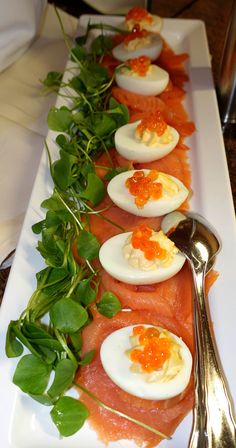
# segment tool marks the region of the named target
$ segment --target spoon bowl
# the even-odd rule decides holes
[[[220,364],[214,339],[211,330],[209,311],[205,298],[205,276],[207,271],[212,268],[217,254],[221,246],[220,240],[212,226],[201,216],[195,213],[181,214],[175,212],[166,216],[161,224],[164,231],[168,230],[168,235],[180,251],[184,253],[189,262],[192,271],[194,284],[193,305],[195,351],[194,368],[195,402],[193,414],[193,424],[189,448],[236,448],[236,426],[226,382]]]
[[[217,253],[220,251],[221,245],[220,239],[216,231],[208,222],[205,218],[198,214],[189,212],[184,214],[181,212],[172,212],[165,216],[161,225],[162,229],[185,255],[188,259],[192,257],[193,249],[199,252],[200,244],[207,245],[207,255],[202,246],[203,253],[209,257],[205,267],[207,273],[213,268],[216,258]],[[198,249],[194,248],[195,243],[197,243]],[[179,248],[184,246],[184,250]]]

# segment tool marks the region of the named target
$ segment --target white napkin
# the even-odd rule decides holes
[[[0,0],[0,8],[1,12],[0,17],[0,33],[1,37],[0,44],[0,72],[14,62],[24,53],[35,37],[38,31],[43,15],[44,9],[46,5],[46,0],[6,0]]]
[[[47,5],[46,11],[39,36],[25,53],[13,64],[0,74],[0,203],[0,265],[10,252],[15,249],[36,173],[42,150],[44,138],[47,133],[47,114],[49,110],[55,103],[56,95],[42,96],[42,87],[39,80],[44,79],[49,71],[62,71],[68,58],[68,54],[54,9],[51,5]],[[60,13],[66,33],[73,37],[77,27],[77,19],[61,11]]]

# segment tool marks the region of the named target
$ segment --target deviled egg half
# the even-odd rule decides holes
[[[160,159],[172,151],[176,146],[179,140],[179,134],[177,130],[166,123],[159,112],[158,112],[147,115],[144,119],[119,127],[115,134],[115,146],[119,154],[128,160],[132,160],[138,162],[149,162]]]
[[[147,56],[153,61],[157,59],[161,52],[163,47],[163,41],[160,35],[149,32],[145,30],[140,31],[138,30],[134,30],[126,36],[122,42],[113,48],[112,53],[114,57],[118,60],[123,62],[129,59],[136,58],[142,56]]]
[[[136,7],[131,8],[128,12],[126,16],[123,24],[122,24],[124,28],[130,31],[137,27],[141,30],[145,29],[154,33],[159,33],[161,30],[163,23],[163,22],[162,18],[156,15],[154,15],[149,12],[144,8],[140,6],[136,6]]]
[[[180,271],[185,261],[185,256],[180,252],[172,241],[164,234],[162,230],[157,232],[145,225],[141,225],[132,232],[125,232],[112,237],[102,244],[99,253],[99,258],[102,266],[110,275],[118,280],[129,284],[140,285],[146,285],[161,282],[170,278]]]
[[[142,169],[144,170],[132,170],[121,173],[115,176],[109,183],[107,187],[108,195],[115,204],[122,209],[137,216],[148,217],[153,217],[162,216],[177,209],[186,199],[188,197],[189,191],[181,181],[173,176],[154,170]]]
[[[104,341],[100,350],[101,361],[104,369],[113,382],[126,392],[143,399],[156,400],[163,400],[172,398],[182,393],[188,385],[190,379],[192,367],[192,356],[190,351],[182,339],[167,330],[157,326],[145,325],[136,325],[122,328],[110,334]]]
[[[134,93],[145,95],[158,95],[163,92],[166,88],[169,82],[169,73],[157,65],[151,64],[151,58],[143,55],[138,57],[134,57],[126,61],[125,65],[121,66],[116,70],[115,77],[116,82],[119,87]]]

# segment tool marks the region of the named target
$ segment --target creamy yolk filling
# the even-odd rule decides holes
[[[146,225],[140,225],[127,239],[123,247],[123,255],[130,265],[141,270],[153,270],[159,267],[167,267],[171,265],[174,257],[178,252],[178,250],[173,242],[164,234],[162,230],[157,232],[154,231]]]
[[[164,120],[159,110],[157,113],[153,113],[142,119],[138,126],[136,128],[135,132],[135,136],[138,141],[143,143],[149,146],[160,146],[165,145],[173,141],[173,136],[170,130],[170,128]]]
[[[124,38],[123,43],[127,51],[133,51],[140,48],[144,47],[150,44],[151,42],[151,34],[149,33],[145,30],[140,31],[135,28],[134,28],[131,33],[130,33]]]
[[[132,363],[130,369],[135,373],[144,374],[145,381],[150,382],[167,382],[175,377],[183,367],[183,360],[180,353],[180,346],[168,331],[163,329],[160,327],[145,327],[140,325],[133,328],[133,331],[130,337],[130,342],[131,348],[126,353]]]
[[[144,171],[140,170],[135,172],[132,177],[127,179],[125,185],[129,191],[131,195],[135,196],[135,203],[138,208],[142,208],[149,200],[157,200],[161,198],[169,198],[174,196],[178,193],[179,189],[177,184],[167,175],[163,173],[160,173],[156,170],[150,170],[146,176]]]

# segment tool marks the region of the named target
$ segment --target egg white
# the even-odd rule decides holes
[[[161,52],[163,47],[163,41],[161,37],[157,34],[153,34],[152,33],[150,42],[143,46],[132,51],[128,51],[124,43],[123,42],[113,48],[112,53],[115,58],[123,62],[129,59],[138,58],[136,57],[143,56],[143,55],[147,56],[153,61],[157,59]]]
[[[169,80],[169,76],[168,72],[156,65],[150,64],[150,71],[145,76],[141,76],[136,73],[135,72],[132,76],[126,73],[121,70],[117,70],[115,77],[116,82],[119,87],[134,93],[145,95],[158,95],[164,91],[168,84]]]
[[[135,373],[130,370],[131,362],[125,352],[130,349],[130,344],[129,337],[134,326],[128,326],[115,331],[108,336],[103,342],[100,351],[101,362],[106,373],[115,384],[125,391],[133,395],[144,399],[155,400],[163,400],[172,398],[182,393],[189,383],[192,367],[192,356],[187,346],[182,339],[172,333],[171,334],[177,343],[181,346],[180,353],[184,363],[184,367],[180,371],[174,378],[167,382],[161,383],[147,383],[142,375],[143,374]],[[150,327],[152,325],[143,325],[146,327]]]
[[[137,171],[143,171],[147,175],[150,170],[146,169],[141,170],[132,170],[121,173],[115,176],[109,183],[107,187],[107,191],[109,196],[114,203],[119,207],[124,210],[137,216],[148,217],[156,217],[164,215],[175,210],[184,202],[190,192],[188,190],[180,180],[174,177],[169,175],[170,179],[174,181],[178,185],[179,189],[178,193],[174,196],[169,198],[162,197],[157,200],[149,200],[142,208],[138,208],[135,203],[135,197],[131,195],[128,189],[125,185],[126,180],[131,177]]]
[[[158,146],[149,146],[139,141],[135,137],[135,130],[138,125],[141,121],[138,121],[122,126],[116,131],[115,136],[115,146],[120,155],[121,155],[128,160],[133,160],[137,162],[151,162],[159,159],[165,156],[173,150],[177,144],[179,140],[179,134],[175,128],[169,126],[169,130],[174,140],[166,144],[158,144]]]
[[[140,285],[147,285],[161,282],[170,278],[180,271],[185,261],[185,256],[180,252],[175,255],[170,266],[163,267],[161,266],[151,270],[144,270],[136,268],[130,265],[128,261],[123,254],[122,249],[127,239],[133,232],[127,232],[125,233],[119,234],[107,240],[101,247],[99,253],[99,258],[102,266],[110,275],[118,280],[129,284]]]

